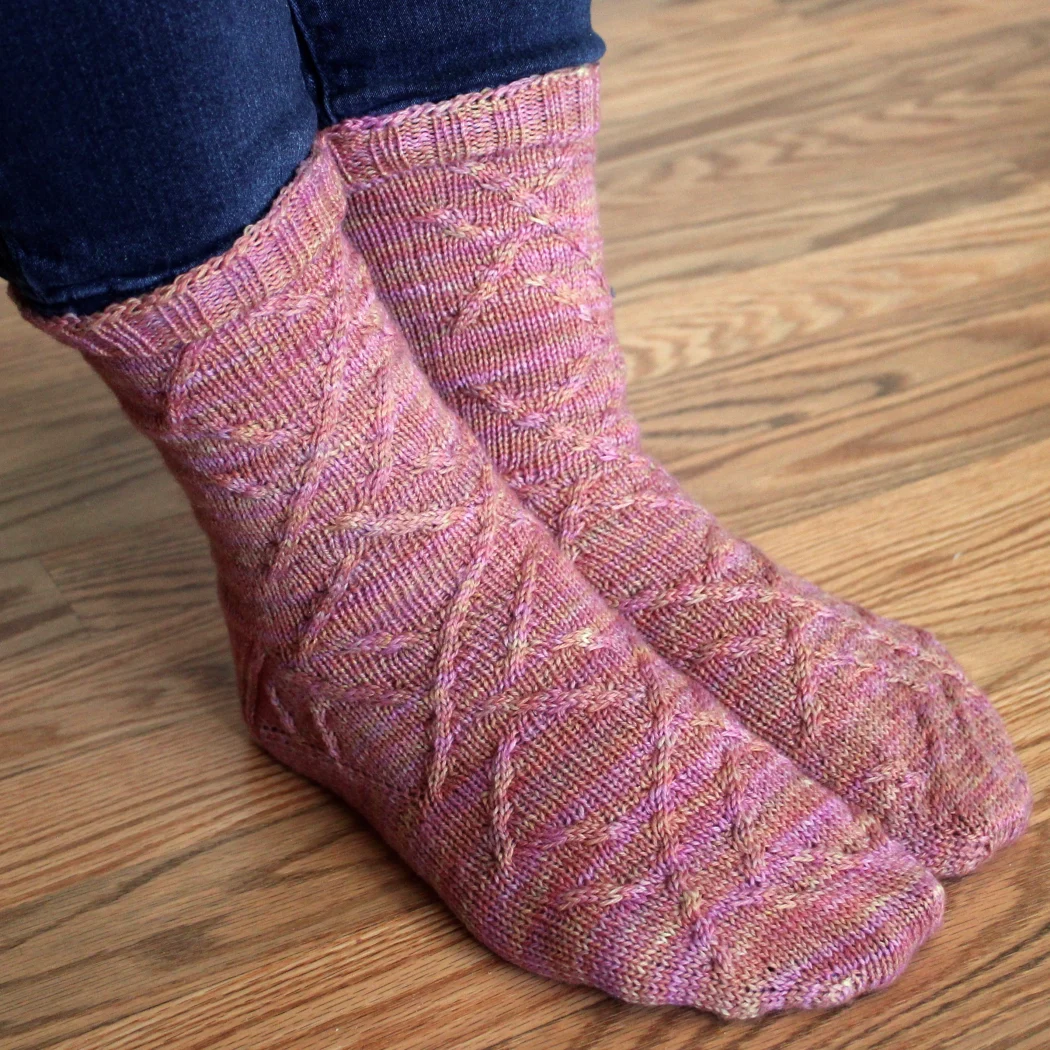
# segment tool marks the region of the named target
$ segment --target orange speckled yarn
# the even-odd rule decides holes
[[[930,634],[871,615],[783,571],[686,497],[671,477],[644,454],[624,400],[623,363],[613,328],[611,298],[604,278],[594,179],[598,102],[598,69],[586,66],[387,116],[348,121],[330,133],[349,187],[349,230],[434,385],[471,427],[517,493],[546,524],[603,597],[634,621],[658,652],[701,684],[825,785],[876,816],[935,872],[945,877],[967,872],[1026,827],[1030,798],[1024,774],[994,708]]]
[[[262,221],[229,251],[158,292],[87,317],[36,322],[82,351],[175,471],[211,541],[250,730],[264,749],[355,805],[484,943],[530,970],[638,1002],[687,1004],[730,1016],[754,1016],[767,1010],[832,1005],[892,980],[940,917],[944,897],[937,881],[899,846],[747,731],[704,690],[663,663],[628,624],[611,612],[499,478],[480,447],[429,387],[373,290],[363,261],[342,233],[345,199],[333,158],[322,146]]]

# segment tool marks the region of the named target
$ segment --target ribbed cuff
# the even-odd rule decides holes
[[[117,349],[132,353],[136,348],[194,341],[208,335],[237,317],[249,313],[294,281],[334,236],[339,235],[346,208],[345,190],[328,143],[320,139],[291,182],[281,192],[264,218],[247,228],[228,251],[177,277],[173,282],[141,298],[129,298],[93,314],[42,318],[21,302],[18,307],[29,322],[58,339],[86,351],[90,346],[104,353]]]
[[[443,102],[413,106],[392,114],[347,120],[325,132],[345,178],[351,184],[427,166],[441,166],[558,141],[571,142],[595,136],[599,121],[599,66],[589,65],[523,79],[502,87],[464,95]]]

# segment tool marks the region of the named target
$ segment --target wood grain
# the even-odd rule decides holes
[[[174,483],[85,365],[0,306],[0,892],[0,1050],[590,1050],[847,1050],[1046,1050],[1050,1045],[1050,203],[1050,16],[1041,0],[596,0],[596,23],[609,42],[599,185],[633,401],[650,446],[698,497],[792,568],[853,599],[936,630],[996,700],[1029,768],[1037,801],[1030,834],[975,875],[949,887],[948,921],[897,985],[837,1012],[727,1024],[684,1010],[642,1010],[525,974],[481,949],[354,813],[254,750],[242,730],[207,550]]]

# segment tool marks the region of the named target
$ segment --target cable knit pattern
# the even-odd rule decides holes
[[[633,629],[608,609],[496,474],[487,457],[418,371],[341,228],[345,204],[337,168],[322,146],[264,220],[221,257],[141,301],[131,300],[91,317],[35,322],[83,351],[179,478],[212,544],[249,727],[264,749],[358,807],[479,938],[503,956],[543,975],[594,985],[628,1001],[689,1004],[729,1016],[754,1016],[766,1010],[832,1005],[891,980],[940,918],[943,891],[913,858],[744,728],[707,693],[660,661]]]
[[[331,134],[349,190],[349,230],[434,385],[469,424],[520,497],[552,528],[565,550],[606,599],[635,622],[658,652],[703,685],[817,779],[882,820],[924,862],[943,877],[965,873],[1024,830],[1030,802],[1024,774],[994,708],[930,634],[871,615],[783,571],[751,546],[734,538],[640,450],[637,425],[624,401],[624,367],[613,329],[611,298],[603,275],[594,178],[598,101],[598,70],[588,67],[525,80],[504,88],[340,125]]]

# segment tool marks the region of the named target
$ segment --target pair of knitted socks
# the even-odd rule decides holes
[[[599,76],[589,67],[331,129],[267,216],[228,252],[155,293],[93,315],[35,322],[83,351],[179,477],[212,544],[249,728],[265,749],[358,807],[486,945],[531,970],[638,1002],[686,1004],[729,1016],[835,1004],[892,980],[940,919],[944,895],[935,877],[965,873],[1024,828],[1029,803],[1024,775],[992,706],[930,635],[871,615],[791,576],[726,532],[643,453],[623,398],[623,370],[602,270],[593,176]]]

